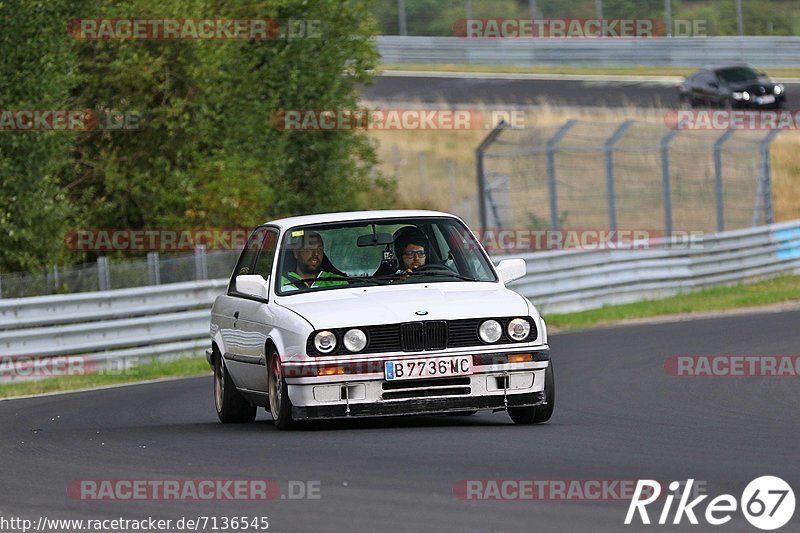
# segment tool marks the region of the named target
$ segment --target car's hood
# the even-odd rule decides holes
[[[760,78],[756,80],[749,80],[728,84],[728,88],[733,91],[748,91],[756,95],[765,94],[772,94],[775,85],[771,80]],[[765,92],[760,92],[762,87]]]
[[[471,318],[498,316],[527,316],[529,312],[526,300],[518,294],[497,283],[451,283],[419,284],[404,286],[334,289],[279,298],[277,303],[303,316],[317,329],[379,324],[387,324],[414,321]]]

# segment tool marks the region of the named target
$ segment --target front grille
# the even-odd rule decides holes
[[[420,322],[415,323],[405,323],[400,325],[400,343],[402,351],[420,351],[424,349],[425,343],[424,323]]]
[[[367,336],[367,347],[359,354],[374,354],[392,352],[417,352],[486,345],[479,337],[478,330],[480,323],[488,318],[441,321],[424,321],[362,327]],[[337,349],[331,355],[341,355],[349,353],[342,344],[342,337],[349,328],[340,328],[333,330],[337,337]],[[508,323],[513,317],[493,318],[499,321],[503,329],[502,338],[495,344],[517,344],[507,336],[505,331]],[[313,332],[307,340],[306,350],[309,355],[319,355],[313,347]],[[531,332],[526,342],[534,341],[539,336],[534,322],[530,321]]]
[[[448,327],[446,321],[434,321],[425,323],[425,350],[438,350],[446,348],[448,336]]]

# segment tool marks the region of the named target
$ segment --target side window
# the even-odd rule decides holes
[[[271,229],[267,229],[262,242],[261,248],[261,252],[257,258],[253,273],[256,274],[260,274],[264,279],[268,279],[272,272],[277,245],[278,237],[278,232]]]
[[[259,251],[262,247],[267,231],[265,228],[257,228],[250,236],[241,254],[234,271],[231,282],[229,292],[235,290],[235,278],[239,275],[253,274],[255,268],[254,263]]]

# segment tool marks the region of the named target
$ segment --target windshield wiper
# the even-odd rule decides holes
[[[437,270],[427,271],[413,271],[407,275],[412,276],[441,276],[454,277],[466,281],[480,281],[480,280],[470,277],[459,274],[451,271]]]
[[[418,271],[406,272],[398,274],[381,276],[374,279],[379,279],[383,280],[387,279],[393,281],[397,279],[415,276],[441,276],[454,277],[466,281],[472,281],[477,282],[481,280],[459,274],[451,271],[437,270],[426,270],[424,271]]]
[[[326,276],[322,278],[317,277],[313,278],[295,279],[290,279],[290,284],[294,285],[298,287],[312,288],[306,284],[310,282],[312,283],[318,281],[337,281],[360,282],[364,282],[371,283],[375,285],[385,285],[389,283],[381,279],[367,277],[349,276],[341,276],[336,275],[332,276]]]

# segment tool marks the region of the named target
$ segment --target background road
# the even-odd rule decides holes
[[[279,433],[263,410],[253,425],[220,425],[214,414],[211,377],[47,397],[0,402],[0,516],[84,518],[269,515],[270,531],[548,531],[575,532],[620,531],[675,531],[674,527],[624,527],[626,502],[461,501],[452,496],[455,482],[468,479],[614,479],[705,480],[711,496],[727,492],[738,498],[747,482],[762,475],[778,475],[800,490],[798,378],[738,378],[670,377],[662,367],[669,355],[762,354],[796,355],[800,346],[800,311],[728,317],[667,324],[629,326],[551,336],[558,390],[555,416],[547,426],[513,426],[505,413],[458,417],[437,416],[331,423],[314,430]],[[89,502],[70,499],[65,490],[70,480],[82,479],[275,479],[284,487],[289,480],[320,480],[321,500],[250,502]],[[704,525],[679,529],[691,531],[755,531],[738,512],[723,529]],[[799,531],[800,511],[782,531]]]
[[[363,97],[369,101],[417,101],[429,103],[449,102],[454,103],[478,103],[508,105],[533,105],[545,103],[552,105],[625,107],[649,107],[670,108],[678,106],[677,81],[604,81],[600,79],[525,79],[481,77],[460,78],[447,75],[439,77],[432,73],[421,76],[405,76],[385,75],[377,77],[374,85],[362,87]],[[787,95],[786,109],[800,108],[800,83],[786,83]]]

